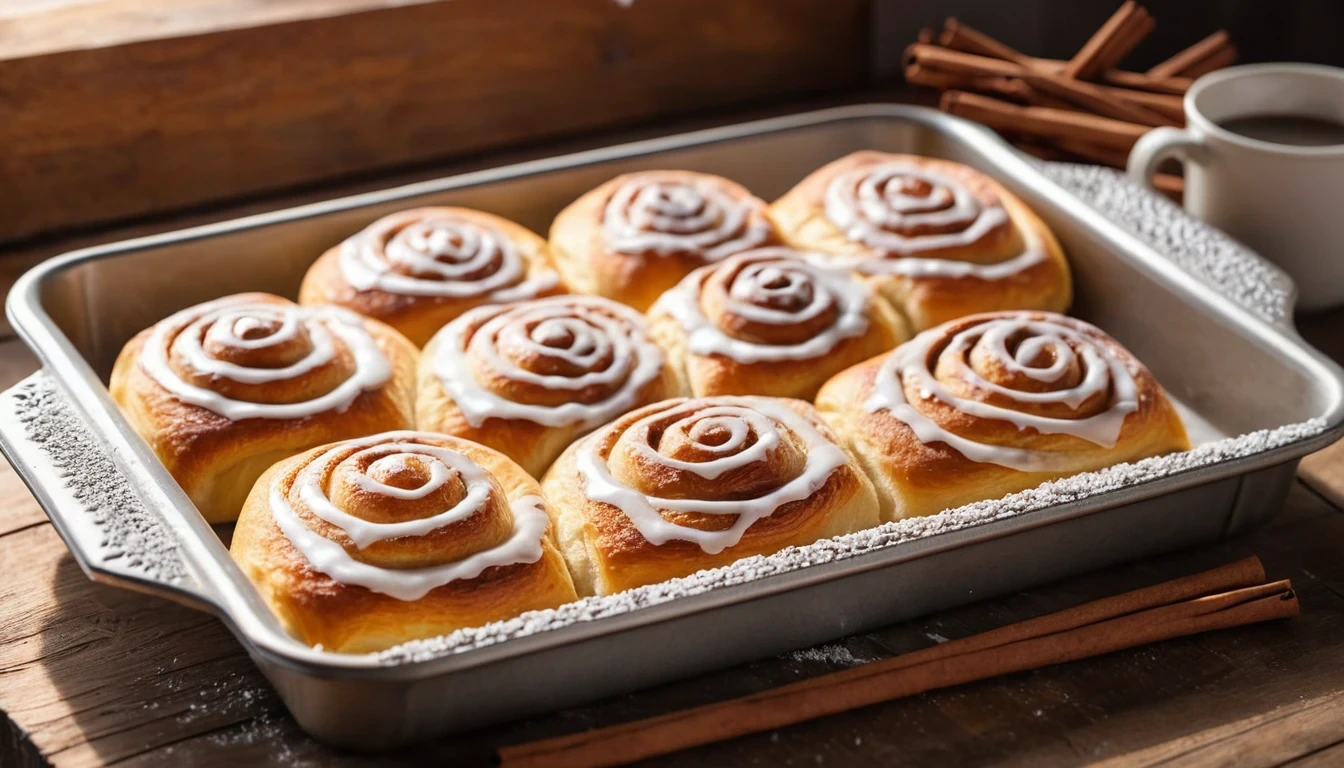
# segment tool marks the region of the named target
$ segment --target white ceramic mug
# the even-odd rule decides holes
[[[1344,123],[1344,69],[1306,64],[1262,64],[1224,68],[1197,79],[1183,99],[1187,128],[1160,127],[1148,132],[1136,143],[1128,159],[1128,174],[1148,184],[1160,163],[1173,156],[1185,162],[1184,206],[1191,214],[1232,235],[1282,267],[1295,279],[1299,293],[1298,308],[1309,310],[1344,303],[1344,145],[1314,146],[1285,145],[1250,138],[1225,130],[1219,124],[1237,117],[1284,115],[1321,118]]]

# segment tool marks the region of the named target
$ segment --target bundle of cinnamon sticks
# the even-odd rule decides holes
[[[616,765],[782,727],[900,697],[1118,651],[1168,639],[1294,616],[1300,608],[1289,581],[1268,582],[1260,559],[1252,557],[1205,572],[1102,599],[976,635],[731,700],[600,729],[500,749],[502,768]]]
[[[927,28],[905,52],[905,78],[910,83],[943,90],[940,106],[944,111],[983,123],[1004,135],[1019,148],[1044,159],[1088,162],[1123,168],[1130,148],[1141,135],[1155,126],[1183,126],[1182,96],[1197,76],[1234,63],[1238,52],[1225,31],[1218,31],[1143,73],[1118,69],[1122,61],[1156,26],[1152,15],[1132,0],[1127,0],[1070,60],[1030,57],[950,17],[939,32]],[[1162,183],[1178,187],[1179,179],[1166,178]]]

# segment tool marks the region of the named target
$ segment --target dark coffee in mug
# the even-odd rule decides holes
[[[1229,131],[1251,139],[1291,146],[1321,146],[1344,145],[1344,124],[1333,120],[1305,116],[1264,114],[1238,117],[1221,121],[1219,125]]]

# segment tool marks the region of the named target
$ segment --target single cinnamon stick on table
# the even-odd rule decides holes
[[[1237,52],[1226,30],[1220,30],[1148,70],[1147,74],[1152,77],[1161,78],[1176,76],[1196,77],[1222,67],[1230,65],[1236,60]]]
[[[1265,576],[1257,558],[1252,558],[1211,571],[1106,599],[939,646],[725,702],[604,729],[500,749],[503,766],[591,766],[614,765],[783,726],[898,697],[1000,675],[1078,659],[1199,632],[1296,615],[1299,607],[1287,581],[1251,587]]]
[[[1062,73],[1066,77],[1076,79],[1091,79],[1114,67],[1154,28],[1155,22],[1145,9],[1132,0],[1127,0],[1121,6],[1065,66]]]
[[[996,130],[1054,138],[1074,139],[1126,151],[1148,130],[1148,126],[1088,114],[1045,107],[1022,106],[962,91],[945,91],[939,103],[943,111],[982,123]]]

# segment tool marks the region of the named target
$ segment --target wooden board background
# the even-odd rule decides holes
[[[694,110],[856,85],[867,75],[869,0],[639,0],[627,9],[613,0],[435,0],[407,4],[361,0],[303,0],[289,17],[276,15],[275,3],[180,0],[160,20],[147,0],[29,3],[33,12],[0,19],[0,241],[225,201],[603,127],[644,121]],[[107,23],[110,31],[87,42],[55,31]],[[212,20],[208,34],[183,20],[192,9]]]

